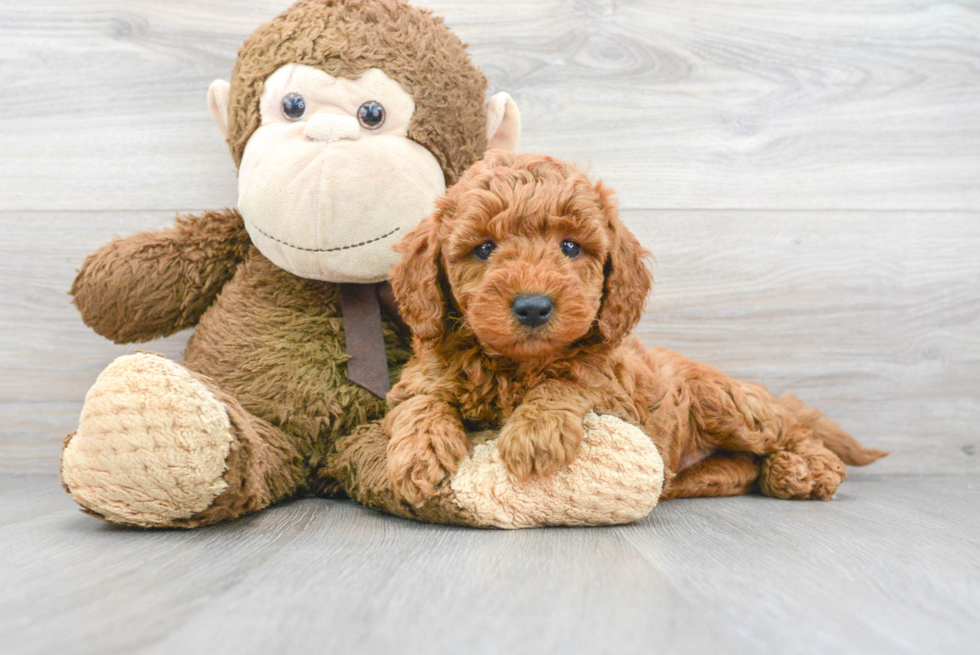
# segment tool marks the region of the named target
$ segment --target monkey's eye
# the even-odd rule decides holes
[[[290,121],[295,121],[299,120],[304,116],[306,108],[305,100],[302,95],[294,92],[288,94],[283,98],[281,106],[283,115]]]
[[[561,243],[561,250],[564,255],[570,258],[577,258],[581,252],[581,248],[579,244],[570,240],[563,240]]]
[[[378,102],[373,100],[362,103],[357,112],[358,119],[360,124],[367,129],[375,130],[381,127],[385,120],[386,114],[384,107]]]
[[[487,241],[476,247],[473,252],[478,259],[482,261],[487,261],[491,254],[496,248],[496,244],[492,241]]]

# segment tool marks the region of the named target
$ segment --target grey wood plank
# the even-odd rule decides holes
[[[42,222],[32,213],[0,213],[0,313],[0,366],[5,374],[0,379],[0,402],[35,402],[39,400],[81,401],[85,392],[108,361],[136,349],[155,350],[179,359],[188,335],[184,334],[142,345],[115,345],[85,327],[68,294],[74,276],[86,256],[115,237],[172,225],[175,211],[141,213],[57,213],[45,216]]]
[[[457,530],[391,519],[347,503],[301,500],[232,524],[188,532],[122,530],[67,510],[19,522],[0,535],[1,571],[5,584],[0,593],[0,636],[13,653],[70,652],[291,652],[302,647],[345,652],[425,652],[435,641],[437,653],[460,645],[468,652],[489,652],[505,646],[542,652],[573,650],[580,635],[567,630],[586,621],[597,630],[587,644],[599,647],[601,637],[612,632],[624,634],[621,643],[636,653],[654,637],[677,639],[677,652],[698,652],[702,646],[716,650],[726,642],[694,621],[685,629],[670,628],[665,617],[646,617],[639,598],[671,606],[678,602],[673,590],[657,584],[662,577],[620,541],[596,542],[584,534],[568,543],[545,544],[531,534]],[[61,507],[67,505],[54,477],[40,477],[27,488]],[[523,633],[499,632],[501,609],[515,619],[534,621],[540,628]],[[598,594],[619,600],[598,611],[594,603],[567,603],[554,600]],[[518,606],[504,591],[509,588],[533,590]],[[617,569],[598,570],[593,563],[602,556],[617,562]],[[454,621],[466,621],[463,633],[446,630]],[[247,637],[244,642],[228,638],[225,628]],[[228,623],[228,616],[241,616],[241,623]],[[55,632],[44,617],[63,627]],[[431,559],[440,551],[450,560]]]
[[[289,503],[240,521],[188,532],[130,530],[113,527],[76,512],[53,476],[9,476],[0,482],[0,641],[10,653],[239,652],[509,652],[923,653],[971,653],[980,634],[980,579],[978,568],[980,489],[975,476],[896,476],[887,480],[857,474],[830,503],[779,501],[757,497],[666,502],[641,523],[609,529],[549,529],[517,532],[483,531],[418,524],[383,516],[344,501],[307,500]]]
[[[63,403],[40,400],[35,402],[11,403],[0,403],[0,454],[0,472],[35,473],[50,473],[59,471],[62,439],[76,428],[83,403],[75,402]]]
[[[67,294],[73,278],[84,257],[114,237],[171,225],[175,211],[161,212],[92,212],[54,213],[39,221],[39,214],[0,212],[0,471],[51,472],[58,470],[62,437],[75,429],[85,393],[110,360],[136,350],[153,350],[180,362],[189,331],[145,344],[115,345],[85,327]]]
[[[980,42],[980,7],[973,1],[786,2],[707,0],[698,3],[517,1],[435,0],[429,2],[467,42],[494,89],[510,90],[522,106],[525,128],[524,148],[591,163],[621,192],[625,205],[634,208],[758,208],[975,209],[980,201]],[[239,43],[253,28],[289,4],[289,0],[224,3],[217,0],[182,0],[164,3],[141,0],[8,0],[0,8],[0,46],[5,96],[0,112],[0,210],[172,209],[226,206],[235,202],[235,172],[217,131],[212,126],[203,100],[210,80],[228,75]]]
[[[638,333],[647,344],[665,344],[739,377],[764,383],[777,393],[792,391],[828,413],[865,442],[896,452],[871,470],[882,473],[977,472],[980,416],[980,258],[980,221],[975,213],[780,212],[626,211],[625,220],[656,256],[656,286]],[[113,358],[137,348],[155,350],[179,360],[187,334],[136,346],[115,346],[85,328],[65,293],[82,258],[114,235],[169,224],[172,212],[53,213],[39,226],[32,213],[0,213],[4,236],[0,251],[0,470],[50,472],[56,470],[61,438],[75,427],[78,407],[98,374]],[[57,236],[45,248],[31,252],[40,231]]]
[[[692,544],[691,551],[662,547],[665,535],[641,525],[627,527],[628,539],[657,564],[691,604],[757,638],[758,652],[793,653],[840,651],[862,653],[973,652],[980,621],[980,576],[976,557],[980,550],[980,486],[975,478],[893,477],[889,479],[864,479],[859,475],[845,484],[832,502],[826,504],[798,503],[783,504],[756,496],[724,500],[726,507],[700,502],[677,507],[677,514],[653,513],[671,545]],[[731,601],[744,593],[743,602]]]
[[[980,222],[977,215],[894,213],[720,212],[627,212],[626,220],[657,257],[655,289],[637,333],[649,344],[666,344],[693,358],[713,364],[738,378],[761,382],[777,393],[792,392],[823,410],[863,440],[897,453],[872,470],[884,472],[980,471],[977,449],[980,408],[980,264]]]

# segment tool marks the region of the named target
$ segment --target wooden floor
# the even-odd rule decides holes
[[[3,653],[508,653],[846,653],[908,655],[976,653],[980,632],[980,483],[957,476],[881,476],[860,471],[831,502],[796,503],[759,497],[664,502],[642,523],[616,528],[485,531],[419,524],[383,516],[349,502],[312,499],[292,502],[238,522],[192,531],[147,532],[113,527],[76,511],[53,476],[11,476],[0,481],[0,640]]]
[[[495,91],[508,90],[522,108],[525,149],[580,161],[619,193],[625,220],[657,258],[655,291],[638,332],[647,343],[669,346],[779,392],[795,391],[869,444],[894,453],[867,470],[857,470],[831,503],[783,503],[758,497],[665,503],[641,524],[612,529],[485,532],[412,524],[339,502],[302,500],[238,522],[194,532],[141,532],[112,528],[77,512],[56,481],[61,438],[74,428],[85,392],[108,362],[134,347],[111,345],[83,326],[65,294],[84,256],[116,235],[167,225],[175,213],[235,205],[236,170],[204,103],[210,81],[228,77],[241,39],[290,0],[4,0],[0,5],[0,572],[0,653],[251,652],[806,653],[963,653],[980,651],[980,16],[975,0],[696,0],[429,0],[464,40]],[[145,346],[179,359],[187,333]]]

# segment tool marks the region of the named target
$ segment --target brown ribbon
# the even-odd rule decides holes
[[[374,284],[358,284],[342,283],[338,285],[347,352],[350,357],[348,364],[348,378],[353,382],[367,389],[383,399],[390,389],[389,373],[382,327],[381,308],[382,304],[401,332],[404,325],[400,320],[397,309],[397,303],[387,282]]]

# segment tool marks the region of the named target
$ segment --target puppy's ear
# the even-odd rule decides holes
[[[443,197],[437,203],[437,209],[395,245],[394,249],[405,256],[393,268],[390,275],[390,282],[399,306],[399,312],[414,336],[423,340],[432,340],[442,338],[446,309],[440,281],[440,262],[441,250],[438,234],[443,215],[451,205],[451,201]]]
[[[611,245],[605,268],[605,285],[603,299],[598,318],[599,332],[607,343],[615,343],[626,337],[635,327],[641,318],[647,296],[650,291],[653,278],[644,261],[650,253],[642,248],[635,236],[626,228],[619,217],[617,205],[612,191],[600,183],[596,185],[602,210],[607,219],[611,235]]]

